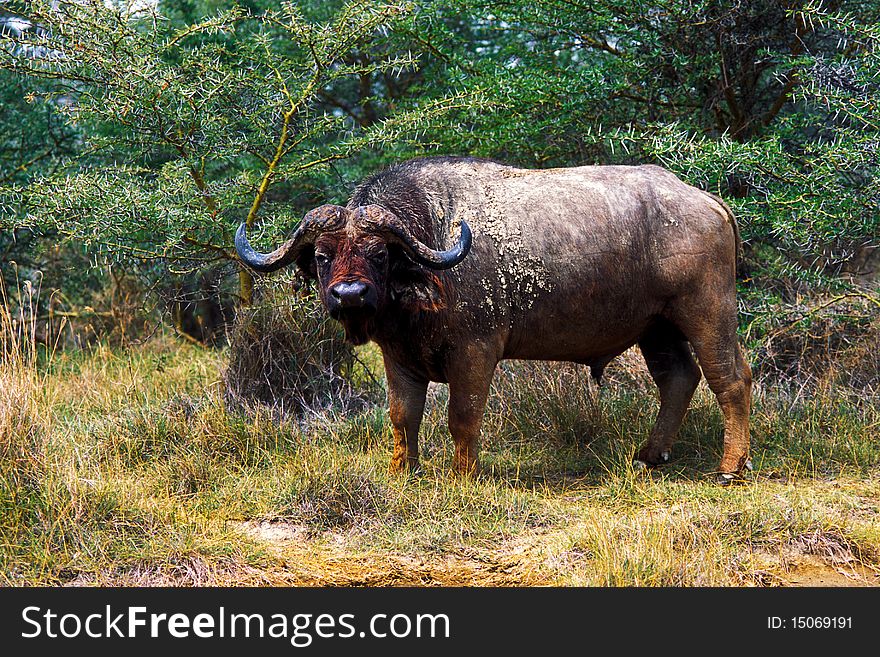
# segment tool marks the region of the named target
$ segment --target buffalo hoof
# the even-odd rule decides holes
[[[637,458],[632,461],[634,470],[640,471],[654,468],[669,462],[671,458],[671,454],[669,450],[664,450],[660,455],[660,460],[655,463],[642,459]]]
[[[742,473],[717,473],[715,476],[715,483],[721,486],[729,486],[737,484],[743,484],[747,481]]]

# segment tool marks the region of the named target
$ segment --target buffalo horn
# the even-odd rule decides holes
[[[382,235],[389,241],[400,245],[414,261],[431,269],[440,270],[452,268],[461,262],[469,253],[472,243],[472,232],[466,221],[461,221],[459,239],[449,250],[440,251],[432,249],[414,237],[408,227],[396,217],[384,211],[379,222],[375,220],[376,214],[368,214],[369,227],[371,231]]]
[[[343,222],[343,210],[340,206],[324,205],[309,212],[298,225],[289,239],[283,244],[272,252],[265,254],[256,252],[251,246],[246,235],[246,222],[240,225],[235,236],[235,245],[239,258],[252,269],[261,273],[269,273],[280,269],[294,262],[304,247],[313,243],[322,231],[339,227]]]

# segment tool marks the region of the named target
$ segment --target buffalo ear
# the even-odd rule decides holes
[[[408,311],[437,311],[446,307],[446,297],[442,281],[433,271],[413,263],[397,246],[389,246],[390,263],[388,285],[389,293],[392,300]]]
[[[317,268],[314,256],[315,250],[313,245],[309,245],[304,247],[296,259],[296,263],[298,271],[306,280],[317,280]]]

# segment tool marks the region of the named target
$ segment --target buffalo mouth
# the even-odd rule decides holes
[[[346,340],[356,346],[362,345],[366,343],[370,340],[371,319],[375,313],[375,308],[364,307],[366,308],[349,309],[339,310],[335,313],[331,313],[331,317],[341,323],[345,331],[345,336]]]

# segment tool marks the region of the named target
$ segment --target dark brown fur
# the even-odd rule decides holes
[[[376,289],[376,311],[339,316],[352,342],[374,341],[382,348],[394,436],[393,471],[418,466],[418,435],[429,381],[449,382],[449,428],[455,443],[454,469],[467,474],[477,470],[481,418],[496,364],[505,358],[565,360],[591,364],[597,372],[622,351],[638,344],[659,389],[661,404],[656,424],[636,458],[650,465],[665,462],[700,377],[704,374],[724,413],[724,450],[719,471],[738,474],[748,462],[751,373],[736,341],[735,271],[738,237],[733,216],[721,200],[684,183],[660,167],[585,167],[539,171],[468,158],[432,158],[404,163],[368,179],[355,192],[346,209],[346,225],[316,239],[315,251],[331,258],[320,268],[307,255],[297,262],[306,273],[318,278],[323,301],[331,284],[358,280]],[[393,212],[423,242],[436,250],[449,247],[458,221],[465,219],[473,230],[473,247],[462,263],[447,271],[432,271],[409,260],[401,250],[358,228],[358,217],[367,212]]]

